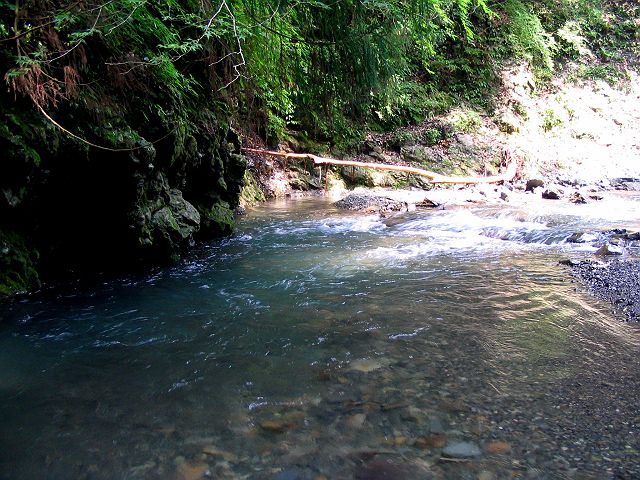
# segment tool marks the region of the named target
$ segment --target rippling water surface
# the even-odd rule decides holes
[[[591,246],[565,244],[565,238],[576,230],[635,224],[637,203],[631,200],[581,211],[540,208],[475,208],[419,212],[386,219],[340,212],[323,199],[274,203],[249,213],[234,237],[206,245],[179,265],[143,277],[127,278],[79,291],[50,292],[0,308],[0,479],[155,479],[238,478],[276,479],[371,478],[632,478],[640,469],[637,404],[637,327],[622,323],[572,281],[559,259],[590,254]],[[456,446],[469,449],[467,457],[450,451]]]

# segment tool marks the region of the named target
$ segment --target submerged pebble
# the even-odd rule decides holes
[[[350,367],[351,370],[360,371],[358,372],[368,373],[382,368],[386,365],[382,361],[375,359],[362,359],[351,362]]]
[[[481,456],[482,453],[480,449],[476,444],[469,442],[454,442],[446,445],[442,451],[443,456],[451,458],[472,458]]]

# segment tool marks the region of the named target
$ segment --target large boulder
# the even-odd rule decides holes
[[[335,203],[336,207],[341,209],[383,213],[396,211],[407,211],[407,205],[405,202],[396,200],[388,197],[368,194],[358,194],[354,193]]]

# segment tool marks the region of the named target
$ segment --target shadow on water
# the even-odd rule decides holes
[[[607,308],[583,293],[556,263],[572,248],[562,240],[581,224],[580,217],[558,219],[554,213],[476,209],[418,213],[390,220],[337,212],[323,199],[277,203],[250,213],[235,237],[205,246],[180,265],[145,277],[110,282],[99,288],[53,298],[32,298],[4,307],[0,336],[0,407],[6,416],[0,426],[0,479],[125,478],[129,479],[200,478],[378,478],[371,472],[389,469],[392,478],[605,478],[635,473],[639,468],[636,412],[638,329],[611,317]]]

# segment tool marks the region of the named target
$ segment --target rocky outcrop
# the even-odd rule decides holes
[[[156,264],[175,260],[198,240],[232,233],[234,225],[234,210],[238,205],[247,163],[240,153],[240,141],[236,134],[224,126],[192,127],[188,132],[177,130],[157,143],[148,142],[145,137],[161,137],[159,125],[132,125],[127,127],[130,151],[109,151],[92,148],[71,139],[40,117],[14,112],[8,106],[5,127],[0,133],[0,149],[7,154],[0,166],[0,295],[36,289],[41,281],[110,271],[121,272],[141,265]],[[67,111],[64,121],[79,131],[80,127]],[[114,138],[114,147],[121,146],[122,137]]]

